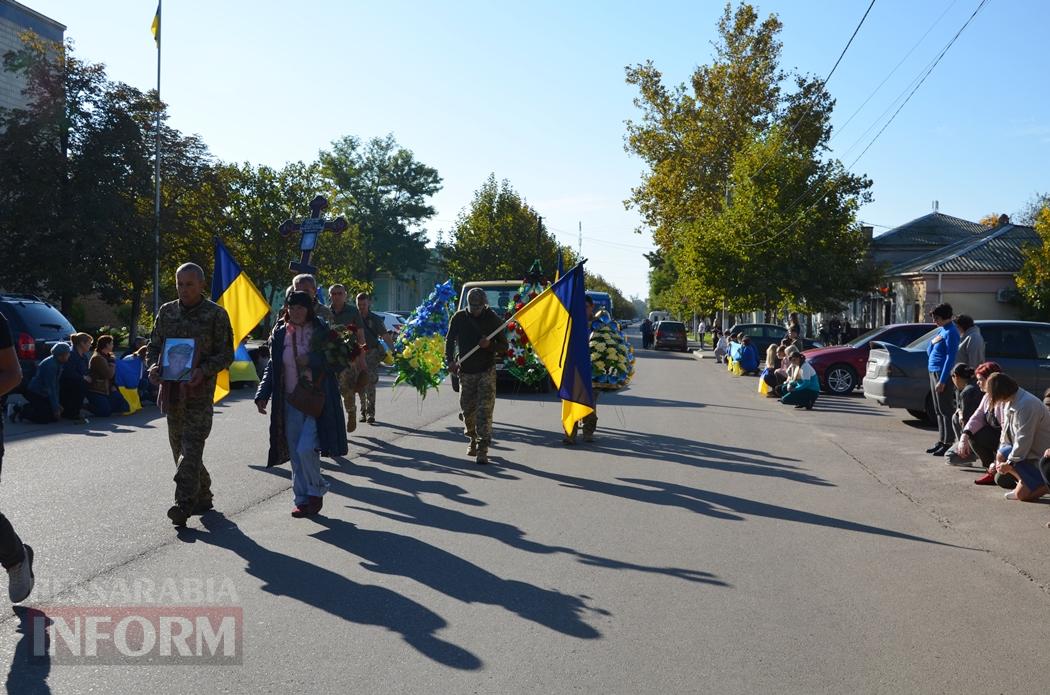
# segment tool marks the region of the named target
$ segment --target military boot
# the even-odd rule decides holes
[[[472,457],[477,455],[478,451],[477,444],[475,441],[471,441],[468,450],[467,455]]]
[[[185,527],[188,519],[192,513],[192,509],[176,504],[169,508],[167,515],[175,527]]]
[[[479,448],[476,455],[475,459],[475,463],[479,465],[484,465],[490,463],[487,454],[487,450]]]

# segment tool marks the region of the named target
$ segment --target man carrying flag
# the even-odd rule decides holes
[[[487,295],[481,287],[469,290],[467,297],[468,310],[458,310],[451,319],[445,343],[446,360],[451,374],[458,375],[460,382],[460,401],[466,436],[471,440],[467,456],[474,456],[477,464],[488,464],[487,452],[491,441],[492,417],[496,393],[496,374],[495,359],[503,357],[508,347],[503,325],[498,315],[487,305]]]
[[[573,436],[574,425],[594,413],[594,401],[589,343],[590,324],[585,304],[583,266],[580,262],[518,312],[514,318],[527,335],[537,356],[543,363],[557,387],[562,403],[562,425],[567,437]]]

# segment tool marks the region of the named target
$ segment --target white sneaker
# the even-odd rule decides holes
[[[33,549],[28,545],[24,544],[25,558],[22,562],[7,570],[9,575],[9,596],[12,603],[18,603],[26,599],[32,591],[35,582],[35,578],[32,570],[33,556]]]
[[[1009,500],[1018,500],[1016,491],[1010,491],[1006,493],[1005,492],[1004,497]]]

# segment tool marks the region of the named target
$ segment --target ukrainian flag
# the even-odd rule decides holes
[[[156,12],[151,25],[151,32],[159,49],[160,43],[161,19],[161,2],[158,0],[158,4]]]
[[[570,434],[573,424],[594,411],[594,404],[589,343],[589,325],[586,317],[583,268],[582,264],[578,264],[516,313],[514,319],[524,330],[537,356],[543,363],[557,387],[562,402],[562,423],[566,434]]]
[[[233,332],[233,349],[236,351],[241,342],[249,333],[270,311],[269,305],[258,290],[247,277],[222,242],[216,237],[212,293],[212,300],[224,308],[229,316]],[[227,369],[218,374],[213,402],[217,402],[230,393],[230,374]]]

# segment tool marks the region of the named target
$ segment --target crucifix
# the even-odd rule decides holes
[[[340,216],[331,220],[325,220],[322,216],[323,211],[328,207],[328,201],[324,196],[318,195],[310,202],[311,216],[299,222],[289,219],[280,224],[279,231],[283,237],[298,231],[301,235],[300,242],[301,260],[290,262],[289,269],[298,273],[304,273],[315,274],[317,269],[310,264],[311,257],[317,243],[317,237],[321,231],[329,231],[339,234],[350,227],[344,217]]]

